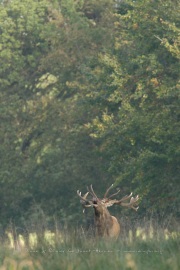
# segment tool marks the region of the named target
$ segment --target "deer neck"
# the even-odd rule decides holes
[[[101,206],[103,207],[98,208],[94,207],[95,215],[95,223],[98,235],[101,236],[107,236],[109,233],[109,229],[112,227],[113,223],[112,217],[107,209],[108,208]]]

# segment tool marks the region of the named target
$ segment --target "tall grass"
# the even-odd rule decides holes
[[[126,228],[122,230],[121,235],[117,241],[113,241],[105,239],[98,239],[94,237],[92,228],[87,231],[83,228],[70,229],[66,228],[53,232],[46,230],[43,235],[41,234],[29,232],[26,240],[22,235],[18,235],[15,244],[11,232],[8,232],[8,238],[1,247],[0,254],[0,261],[1,265],[0,270],[38,269],[39,270],[59,270],[64,269],[68,270],[103,269],[130,269],[134,270],[159,269],[171,269],[176,270],[180,269],[180,251],[179,232],[176,224],[175,228],[171,231],[165,226],[161,226],[156,222],[152,222],[141,224],[136,224],[136,229]]]

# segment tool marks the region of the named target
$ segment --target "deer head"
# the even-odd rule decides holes
[[[138,210],[138,207],[134,207],[137,205],[137,201],[139,200],[139,196],[134,197],[136,198],[132,197],[132,193],[129,195],[124,196],[121,200],[113,199],[111,198],[115,196],[121,191],[119,190],[113,194],[108,197],[107,196],[110,190],[113,186],[112,184],[106,191],[103,198],[102,199],[98,198],[91,185],[90,187],[87,187],[88,192],[84,195],[82,196],[80,191],[78,189],[77,194],[81,199],[80,202],[83,207],[83,212],[88,207],[94,207],[96,234],[96,235],[104,237],[118,238],[120,231],[120,225],[116,218],[110,214],[107,208],[112,206],[116,204],[116,205],[120,205],[122,206],[131,208],[136,211]],[[88,196],[92,196],[89,198],[88,200]],[[128,202],[126,201],[131,200]]]

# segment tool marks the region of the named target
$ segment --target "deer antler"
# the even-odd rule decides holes
[[[139,207],[135,207],[135,204],[136,206],[138,199],[139,201],[139,197],[138,195],[134,198],[133,196],[132,198],[132,193],[131,191],[130,195],[128,195],[124,196],[121,200],[109,200],[105,201],[106,208],[107,207],[109,207],[115,204],[131,208],[136,211],[137,211]],[[129,199],[130,197],[130,201],[129,203],[123,202]]]
[[[120,191],[120,189],[115,193],[111,195],[107,198],[107,194],[108,194],[110,190],[113,186],[113,183],[106,191],[104,195],[103,201],[104,200],[108,199],[107,200],[118,194]]]
[[[122,199],[118,200],[117,199],[111,200],[112,197],[116,195],[121,191],[119,190],[115,193],[111,195],[108,198],[107,195],[108,193],[113,186],[113,183],[106,191],[104,197],[101,201],[104,203],[106,207],[109,207],[115,204],[117,204],[127,207],[131,208],[136,211],[137,211],[139,207],[135,207],[136,204],[139,199],[139,198],[138,194],[135,198],[133,197],[132,196],[132,192],[128,195],[124,196]],[[130,199],[130,201],[131,202],[127,203],[123,201],[128,201],[126,200]]]
[[[131,191],[130,195],[128,195],[124,196],[121,200],[116,200],[120,203],[122,203],[122,202],[127,200],[132,197],[132,193]]]
[[[109,196],[109,199],[118,194],[121,190],[119,189],[117,192]]]
[[[123,206],[129,207],[136,211],[137,211],[139,207],[134,207],[139,199],[139,198],[138,194],[135,198],[133,197],[132,196],[129,203],[127,203],[117,202],[118,205],[119,203]]]
[[[94,217],[96,230],[96,234],[99,236],[105,237],[109,237],[117,239],[118,236],[120,231],[120,225],[116,217],[113,216],[112,217],[107,208],[115,204],[116,204],[131,208],[137,211],[138,207],[135,207],[137,202],[139,199],[138,195],[134,198],[133,196],[132,198],[132,193],[123,197],[123,198],[119,200],[115,199],[110,199],[114,196],[116,195],[121,191],[119,190],[113,194],[108,197],[107,196],[110,190],[113,186],[112,184],[106,191],[103,198],[102,199],[98,198],[96,194],[93,189],[92,185],[89,186],[91,187],[87,187],[88,191],[83,197],[81,193],[78,189],[76,194],[80,197],[80,201],[84,209],[83,213],[86,207],[91,207],[91,205],[94,209]],[[93,197],[89,199],[88,198],[88,194]],[[126,201],[130,199],[129,203]]]
[[[104,195],[104,198],[107,198],[107,195],[112,187],[113,187],[113,183],[106,191]]]
[[[96,206],[92,201],[93,200],[88,200],[87,197],[89,193],[90,192],[88,192],[84,194],[86,195],[82,196],[80,191],[78,189],[77,191],[77,195],[81,198],[80,203],[81,203],[83,208],[84,208],[83,211],[84,214],[85,208],[95,206],[96,208],[97,204]]]
[[[88,186],[87,189],[88,191],[91,195],[93,197],[97,200],[98,200],[98,198],[93,189],[92,185],[91,183],[90,188]]]
[[[77,195],[81,198],[80,202],[83,204],[85,203],[83,202],[88,202],[88,200],[86,199],[89,193],[88,191],[84,196],[82,196],[80,191],[78,189],[77,191]]]
[[[81,194],[81,192],[77,191],[78,196],[81,198],[80,202],[84,208],[86,207],[90,207],[92,206],[97,207],[97,204],[94,203],[94,201],[98,201],[103,203],[106,206],[104,207],[109,207],[115,204],[122,205],[122,206],[131,208],[136,211],[137,211],[139,207],[135,207],[139,198],[138,194],[135,198],[133,197],[132,196],[132,192],[128,195],[124,196],[122,199],[118,200],[116,199],[112,200],[111,198],[116,195],[121,191],[119,190],[113,194],[108,197],[107,196],[110,190],[113,186],[113,183],[106,191],[103,199],[99,199],[93,189],[92,185],[91,184],[89,189],[89,187],[87,187],[88,191],[83,197]],[[87,199],[88,194],[90,194],[93,198],[90,200]],[[124,202],[128,200],[129,198],[130,200],[130,202]]]

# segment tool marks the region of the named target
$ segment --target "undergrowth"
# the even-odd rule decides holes
[[[13,239],[9,239],[1,245],[0,254],[0,261],[1,265],[0,270],[25,270],[29,269],[34,270],[69,270],[102,269],[107,270],[111,269],[142,270],[150,269],[167,270],[171,269],[176,270],[180,269],[180,253],[179,230],[170,231],[162,226],[157,227],[150,223],[150,225],[145,224],[136,228],[134,232],[130,230],[122,232],[118,240],[114,241],[107,239],[99,239],[94,236],[92,230],[87,231],[82,228],[72,229],[65,229],[60,231],[52,232],[46,230],[43,235],[38,237],[37,233],[29,233],[27,241],[23,241],[23,236],[18,236],[17,244],[13,243]]]

